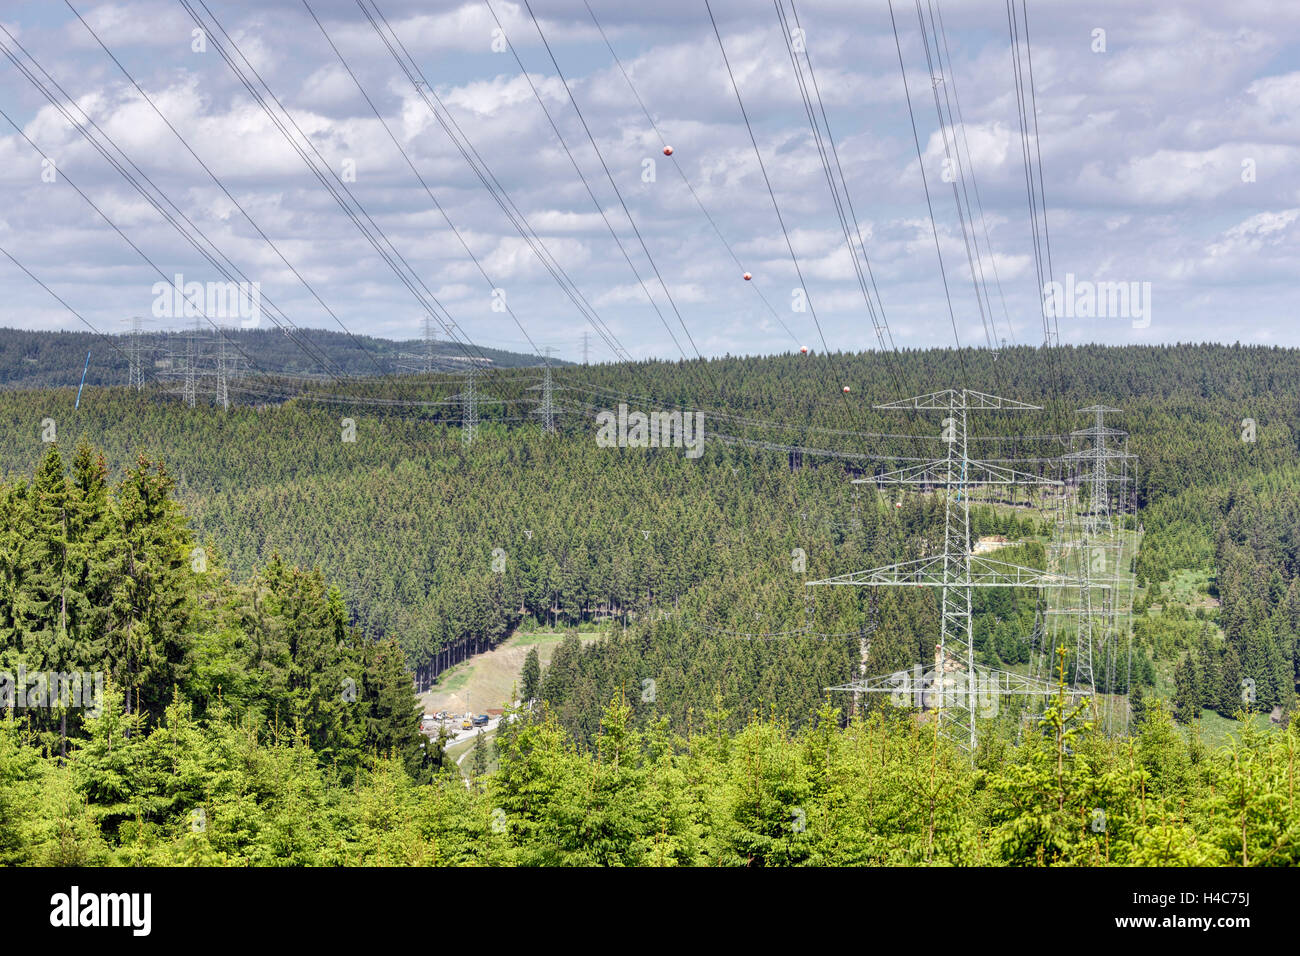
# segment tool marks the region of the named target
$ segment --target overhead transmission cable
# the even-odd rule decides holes
[[[733,71],[709,0],[705,0],[705,5],[729,80],[750,139],[765,185],[799,281],[807,302],[809,312],[829,362],[830,351],[821,325],[816,313],[811,292],[805,280],[769,176]],[[846,410],[848,406],[847,395],[841,393]]]
[[[445,222],[492,290],[497,287],[421,174],[407,151],[393,133],[387,122],[366,91],[364,87],[307,0],[303,0],[304,5],[339,61],[353,81],[361,95]],[[540,350],[516,315],[506,299],[503,306],[535,354],[541,359]]]
[[[85,120],[77,120],[47,86],[5,47],[4,54],[83,138],[171,225],[227,280],[233,282],[236,275],[246,282],[252,281],[155,182],[120,147],[56,80],[44,68],[37,59],[0,24],[5,34],[27,57],[71,107],[75,107]],[[261,297],[269,307],[268,316],[313,363],[321,366],[326,375],[330,374],[331,360],[321,347],[303,336],[303,330],[294,325],[268,295]],[[140,180],[146,182],[176,215],[163,208],[158,199],[142,186]],[[111,154],[100,141],[89,132],[92,128],[118,155]],[[192,230],[193,236],[177,221],[177,216]],[[222,338],[229,341],[221,331]]]
[[[1030,147],[1030,126],[1026,88],[1032,82],[1020,55],[1020,27],[1013,0],[1007,0],[1007,18],[1012,60],[1017,117],[1021,133],[1020,141],[1033,255],[1037,282],[1036,296],[1040,304],[1043,324],[1043,346],[1048,365],[1049,380],[1053,391],[1056,430],[1064,436],[1070,431],[1061,380],[1059,327],[1048,309],[1046,297],[1051,269],[1045,261],[1044,234],[1040,228],[1041,164],[1041,150]],[[1035,153],[1039,159],[1039,175],[1035,177],[1034,168]],[[1042,219],[1046,219],[1045,205],[1042,210]],[[1028,99],[1035,98],[1031,91]],[[1035,187],[1036,177],[1039,185]]]
[[[523,0],[525,8],[559,78],[606,177],[660,286],[686,337],[697,357],[703,362],[703,357],[645,241],[608,166],[596,140],[577,101],[572,88],[564,74],[528,0]]]
[[[66,171],[61,171],[59,179],[71,186],[94,211],[154,270],[165,283],[170,285],[173,281],[150,256],[141,249],[81,188]],[[6,112],[0,109],[0,116],[41,156],[47,155]],[[189,294],[191,303],[197,314],[207,319],[220,336],[225,334],[213,318],[208,314],[203,301],[195,301],[199,295],[195,292]],[[235,349],[251,366],[268,375],[254,360],[235,343],[230,343]]]
[[[791,13],[794,17],[798,34],[792,29],[781,0],[774,0],[774,5],[821,164],[828,185],[849,256],[888,372],[899,397],[907,395],[895,345],[855,210],[814,69],[810,50],[794,4],[791,0]],[[803,36],[802,53],[809,75],[805,81],[795,41],[796,35]]]
[[[935,63],[920,1],[915,0],[919,30],[926,59],[929,79],[937,115],[940,136],[944,151],[945,160],[953,171],[952,190],[977,305],[987,344],[991,350],[996,350],[995,338],[990,333],[989,318],[986,313],[984,301],[981,297],[975,257],[972,253],[971,238],[958,187],[958,180],[963,178],[959,156],[954,159],[954,150],[949,147],[949,130],[951,126],[951,116],[946,120],[939,96],[939,87],[945,83],[941,64],[939,75],[935,75]]]
[[[968,381],[968,377],[954,310],[945,272],[933,207],[925,171],[924,158],[920,145],[915,116],[911,100],[892,1],[888,0],[889,10],[904,90],[918,162],[919,171],[925,195],[941,277],[963,379]]]
[[[738,269],[744,271],[744,266],[731,244],[723,234],[714,217],[709,211],[675,156],[669,151],[671,147],[646,105],[610,41],[590,4],[584,0],[584,4],[614,61],[643,114],[647,120],[683,183]],[[753,281],[752,287],[772,316],[798,346],[800,341],[789,328],[762,291],[761,285]]]
[[[380,39],[428,109],[504,214],[549,273],[617,359],[631,362],[631,356],[552,253],[542,237],[538,235],[441,99],[376,3],[372,0],[373,14],[362,0],[357,0],[357,4]]]
[[[938,0],[934,0],[934,12],[937,17],[939,32],[942,39],[944,58],[948,63],[948,73],[951,83],[953,101],[956,107],[958,127],[967,159],[967,168],[970,173],[971,185],[975,198],[989,259],[1005,321],[1006,328],[1013,345],[1017,344],[1014,326],[1010,318],[992,244],[986,216],[983,207],[963,115],[951,56],[948,47],[947,35],[943,23],[941,4]],[[988,290],[985,284],[985,297],[988,302]]]
[[[608,216],[571,151],[555,120],[514,47],[489,0],[484,0],[487,7],[530,89],[543,111],[562,148],[578,175],[585,189],[650,304],[656,313],[673,343],[683,358],[688,356],[669,325],[658,304],[633,262],[622,241],[610,222]]]
[[[490,376],[496,371],[476,346],[462,335],[450,313],[367,210],[306,134],[204,1],[197,0],[212,22],[212,26],[200,16],[190,0],[177,0],[198,26],[205,31],[211,44],[295,152],[420,305],[443,329],[452,343],[460,349],[468,361],[484,366]],[[319,162],[319,167],[296,138],[289,131],[290,125]],[[224,38],[243,64],[242,68],[227,51],[220,37]],[[283,114],[284,120],[269,106],[267,95]],[[249,74],[256,79],[267,96],[249,79]]]

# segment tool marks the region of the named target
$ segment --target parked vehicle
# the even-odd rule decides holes
[[[461,728],[464,730],[472,729],[473,724],[470,716],[466,715],[462,720],[461,724]]]
[[[474,726],[486,726],[490,720],[487,714],[481,714],[474,717],[472,722]]]

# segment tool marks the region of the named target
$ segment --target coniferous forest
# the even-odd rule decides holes
[[[1295,703],[1300,653],[1300,353],[1287,349],[1183,345],[810,356],[557,368],[558,430],[545,434],[532,413],[539,368],[493,369],[478,382],[488,396],[474,443],[462,443],[456,381],[442,375],[374,378],[190,409],[156,386],[87,388],[22,389],[0,393],[0,672],[25,673],[0,724],[0,857],[6,864],[83,865],[1286,865],[1300,862]],[[1034,638],[1035,603],[1027,588],[993,588],[976,595],[972,633],[981,664],[1021,673],[1045,659],[1059,692],[991,717],[973,757],[954,747],[925,713],[828,689],[861,675],[903,670],[932,654],[940,612],[931,589],[808,588],[805,582],[931,553],[944,508],[933,492],[852,484],[941,441],[938,418],[871,408],[946,381],[1043,406],[972,425],[1011,458],[1050,457],[1048,437],[1083,425],[1075,410],[1106,398],[1137,457],[1131,624],[1110,647],[1126,665],[1098,676],[1108,715],[1074,693],[1074,647]],[[564,632],[550,664],[526,673],[486,754],[459,765],[445,754],[446,737],[421,733],[417,696],[457,661],[497,646],[523,627]],[[698,459],[674,449],[600,447],[593,414],[619,406],[703,411],[708,438]],[[985,498],[972,506],[972,534],[1005,537],[1015,562],[1044,568],[1053,531],[1050,515],[1025,500]],[[40,673],[77,674],[79,689],[99,683],[94,706],[67,705]]]

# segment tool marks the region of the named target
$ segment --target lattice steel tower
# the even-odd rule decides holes
[[[476,381],[479,371],[477,367],[471,366],[466,373],[465,386],[459,397],[462,405],[462,430],[461,434],[463,447],[467,448],[471,445],[477,432],[478,422],[478,397],[476,389]]]
[[[942,553],[813,582],[809,586],[916,586],[940,588],[940,630],[933,671],[924,675],[921,662],[912,669],[919,685],[911,688],[921,706],[938,709],[939,731],[973,754],[977,744],[976,716],[1000,697],[1012,695],[1048,695],[1055,692],[1052,682],[989,668],[976,669],[972,629],[973,588],[980,587],[1042,588],[1062,583],[1062,576],[973,554],[970,536],[970,489],[988,485],[1057,485],[1061,482],[969,457],[967,418],[971,411],[1031,411],[1042,407],[966,389],[950,389],[873,407],[880,409],[936,411],[944,413],[941,436],[947,445],[946,456],[854,482],[934,487],[944,494],[944,536]],[[885,676],[867,678],[828,689],[897,694],[906,671]]]
[[[226,348],[227,340],[224,333],[218,328],[219,341],[216,372],[216,382],[215,401],[224,411],[228,411],[229,405],[228,374],[228,362]]]
[[[1075,551],[1081,585],[1078,589],[1077,606],[1060,608],[1053,612],[1077,618],[1074,684],[1096,687],[1095,659],[1099,656],[1104,660],[1111,631],[1116,630],[1118,618],[1117,593],[1123,553],[1123,517],[1127,511],[1130,455],[1127,450],[1128,432],[1105,426],[1106,414],[1119,414],[1122,410],[1094,404],[1077,412],[1094,416],[1093,426],[1071,432],[1071,446],[1084,445],[1064,455],[1067,464],[1078,468],[1078,486],[1088,489],[1088,502],[1079,514],[1080,528],[1074,538],[1078,548],[1067,548],[1065,552]],[[1109,676],[1106,685],[1109,692],[1111,680]]]
[[[422,329],[422,348],[420,352],[399,352],[399,357],[408,361],[397,364],[399,368],[409,371],[428,373],[435,371],[439,364],[437,352],[438,341],[433,317],[427,316],[423,318]]]
[[[543,347],[544,363],[543,379],[542,384],[530,387],[529,391],[541,391],[541,404],[534,409],[534,414],[540,415],[542,419],[543,430],[547,433],[554,433],[556,429],[555,422],[555,409],[553,398],[554,387],[550,360],[553,349],[549,346]]]
[[[143,387],[143,371],[142,318],[134,315],[130,320],[131,326],[127,348],[128,358],[128,387],[133,387],[139,392]]]
[[[1108,531],[1111,527],[1111,500],[1110,483],[1112,476],[1108,463],[1127,456],[1124,452],[1108,448],[1107,438],[1112,437],[1122,441],[1127,438],[1127,432],[1105,427],[1104,420],[1105,414],[1119,414],[1122,410],[1099,405],[1094,405],[1078,410],[1079,414],[1094,414],[1094,426],[1071,432],[1072,441],[1088,441],[1088,447],[1079,451],[1070,453],[1067,458],[1080,462],[1086,467],[1085,480],[1089,488],[1090,498],[1088,510],[1085,516],[1085,530],[1094,533]]]
[[[187,339],[185,369],[185,376],[183,390],[183,402],[191,408],[196,406],[197,387],[198,347],[199,319],[196,317]]]

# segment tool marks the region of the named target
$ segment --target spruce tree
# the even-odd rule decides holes
[[[1130,709],[1130,725],[1136,729],[1145,720],[1146,705],[1144,692],[1141,683],[1135,683],[1129,693]]]
[[[1174,697],[1174,705],[1178,720],[1183,723],[1187,724],[1198,718],[1200,714],[1201,693],[1197,685],[1195,671],[1190,655],[1176,665],[1174,673],[1175,690]]]
[[[471,762],[471,771],[472,777],[476,783],[486,773],[488,766],[488,754],[484,732],[480,729],[476,734]]]
[[[522,672],[522,703],[526,706],[538,697],[540,691],[541,677],[541,672],[537,645],[533,645],[529,650],[524,662]]]

